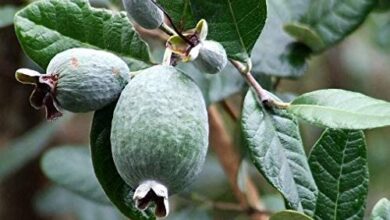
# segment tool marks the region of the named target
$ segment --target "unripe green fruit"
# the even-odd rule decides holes
[[[47,74],[52,74],[59,75],[55,89],[55,96],[61,108],[74,112],[85,112],[97,110],[114,101],[118,98],[127,81],[130,71],[126,63],[121,59],[113,54],[107,52],[90,49],[77,48],[64,51],[56,55],[49,64],[47,70]]]
[[[111,138],[113,159],[120,176],[132,187],[137,189],[134,196],[137,206],[142,209],[147,207],[149,200],[156,202],[156,216],[166,216],[169,208],[165,206],[165,212],[161,212],[162,201],[167,202],[167,196],[180,191],[191,183],[201,170],[204,163],[208,144],[208,124],[206,107],[201,92],[195,83],[187,76],[170,66],[163,66],[159,65],[143,70],[126,86],[120,97],[115,110],[112,122]]]
[[[164,15],[163,11],[156,6],[152,1],[155,1],[153,0],[123,0],[123,3],[129,17],[142,27],[146,29],[156,29],[163,23]]]
[[[197,57],[194,61],[194,64],[200,71],[211,74],[215,74],[221,72],[225,67],[227,63],[227,57],[226,52],[222,45],[214,41],[213,41],[206,40],[201,43],[198,56]]]
[[[30,97],[30,104],[37,109],[45,108],[46,112],[46,118],[50,120],[61,116],[60,108],[75,112],[82,112],[95,111],[116,100],[127,83],[130,71],[126,63],[113,54],[107,52],[90,49],[78,48],[67,50],[56,55],[49,63],[46,74],[41,74],[35,71],[23,68],[17,70],[15,75],[17,80],[24,84],[34,85],[35,88]]]

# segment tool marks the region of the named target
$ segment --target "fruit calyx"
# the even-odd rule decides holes
[[[171,36],[168,40],[166,46],[168,48],[175,54],[181,58],[183,62],[189,62],[196,59],[202,46],[202,42],[206,40],[208,32],[208,25],[205,19],[201,19],[193,30],[183,34],[186,39],[192,43],[192,45],[188,44],[181,36],[177,35]]]
[[[17,70],[15,74],[16,80],[24,84],[34,85],[35,88],[31,94],[29,99],[31,106],[38,110],[44,108],[45,108],[47,120],[53,120],[63,115],[62,114],[55,98],[55,90],[57,83],[58,79],[58,75],[54,74],[40,74],[39,72],[32,70],[23,68]]]
[[[168,189],[163,185],[157,182],[152,180],[148,180],[139,185],[135,191],[133,198],[135,202],[136,207],[140,210],[144,210],[148,208],[151,203],[155,203],[155,215],[158,217],[164,217],[168,216],[169,212]]]

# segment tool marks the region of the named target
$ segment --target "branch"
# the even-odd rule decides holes
[[[274,99],[270,96],[268,91],[263,88],[256,80],[251,73],[251,62],[249,62],[245,65],[238,61],[231,59],[230,60],[230,61],[233,65],[241,74],[244,78],[249,86],[254,90],[259,98],[263,104],[269,107],[275,107],[283,109],[285,109],[289,107],[289,103],[286,103],[278,101]]]
[[[228,101],[229,100],[224,99],[221,103],[223,108],[225,109],[225,110],[235,122],[238,121],[240,113],[235,109],[234,109]]]
[[[259,215],[259,212],[263,212],[260,206],[260,199],[255,185],[249,177],[247,177],[246,182],[246,186],[247,192],[243,192],[239,189],[237,178],[241,161],[239,155],[236,151],[234,146],[233,141],[224,126],[222,118],[216,107],[217,106],[210,106],[208,110],[209,117],[210,131],[210,146],[215,152],[227,176],[232,189],[233,193],[238,201],[241,209],[246,212],[251,216],[257,213],[257,216],[263,216],[260,218],[256,218],[256,220],[260,220],[267,219],[265,215]]]
[[[215,210],[228,211],[246,213],[251,216],[257,216],[257,217],[261,215],[266,217],[272,214],[270,211],[258,209],[254,209],[249,207],[245,208],[240,205],[241,204],[235,203],[223,202],[217,201],[213,201],[202,195],[196,193],[192,193],[191,196],[182,197],[182,199],[187,200],[191,200],[191,202],[199,203],[200,204],[205,207],[215,209]],[[266,218],[261,218],[264,219],[268,219]],[[250,218],[253,219],[255,218]]]

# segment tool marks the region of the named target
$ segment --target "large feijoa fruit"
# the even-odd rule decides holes
[[[69,111],[76,112],[85,112],[97,110],[116,100],[127,83],[130,71],[126,63],[116,55],[103,51],[81,48],[76,48],[67,50],[56,55],[50,62],[47,68],[46,74],[41,74],[35,71],[27,69],[20,69],[16,71],[16,79],[22,83],[35,85],[35,89],[30,98],[30,102],[32,106],[38,109],[45,107],[48,119],[52,119],[61,115],[60,110],[62,108]]]
[[[205,160],[208,144],[208,121],[206,107],[201,91],[191,79],[171,66],[163,66],[159,65],[141,71],[124,89],[120,97],[115,110],[112,122],[111,138],[113,159],[120,175],[130,186],[136,189],[134,196],[136,206],[140,209],[145,209],[153,201],[156,205],[155,214],[160,217],[166,216],[169,212],[168,201],[168,195],[178,192],[190,184],[201,170]]]
[[[123,0],[123,3],[129,17],[135,22],[141,26],[146,29],[155,29],[159,28],[162,24],[164,19],[164,14],[162,10],[157,6],[154,3],[155,0]]]

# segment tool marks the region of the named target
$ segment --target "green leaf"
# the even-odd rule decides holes
[[[373,41],[376,43],[378,48],[383,51],[389,53],[390,51],[390,11],[386,13],[377,13],[372,15],[374,16],[370,16],[370,23],[369,30],[368,30],[371,36]],[[388,0],[389,4],[390,6],[390,0],[389,2]]]
[[[267,16],[265,0],[248,0],[244,1],[240,0],[191,0],[192,12],[197,20],[204,19],[208,22],[209,28],[208,38],[220,42],[225,48],[229,57],[235,59],[242,61],[247,61],[254,45],[262,30]]]
[[[290,210],[286,210],[273,214],[270,218],[270,220],[312,220],[312,218],[302,213],[296,211]]]
[[[289,207],[295,210],[303,211],[309,215],[313,213],[315,206],[315,199],[317,196],[317,189],[308,164],[300,135],[297,121],[290,115],[285,110],[269,109],[264,108],[257,100],[252,91],[249,91],[245,98],[242,119],[242,127],[245,140],[247,141],[251,158],[257,168],[264,176],[285,198]]]
[[[372,98],[359,93],[336,89],[330,89],[326,90],[320,90],[304,94],[295,99],[291,104],[287,110],[298,117],[310,123],[321,126],[337,129],[367,129],[386,126],[390,126],[390,103],[388,102]]]
[[[315,52],[320,52],[328,48],[341,41],[352,32],[359,27],[359,26],[365,19],[371,10],[375,7],[377,0],[339,0],[335,1],[323,0],[311,0],[308,8],[304,16],[300,19],[298,23],[287,25],[286,31],[296,38],[297,40],[306,44]]]
[[[53,137],[53,136],[61,124],[62,125],[69,117],[65,116],[62,118],[54,122],[45,122],[30,131],[12,142],[8,145],[3,147],[0,151],[0,181],[6,178],[14,172],[21,168],[25,165],[30,161],[38,156],[43,150],[47,144]]]
[[[0,28],[2,28],[13,24],[13,19],[15,14],[19,9],[18,7],[11,5],[7,5],[3,6],[0,6]]]
[[[371,219],[374,220],[389,220],[390,218],[390,202],[388,199],[384,198],[383,198],[377,202],[372,211],[371,215]]]
[[[41,216],[50,217],[67,214],[71,213],[74,214],[77,220],[124,220],[124,217],[116,210],[111,206],[107,206],[95,203],[91,201],[70,192],[62,188],[56,186],[52,186],[39,193],[34,200],[34,208]]]
[[[263,30],[254,47],[251,55],[254,71],[268,75],[291,78],[301,77],[307,68],[307,64],[306,60],[311,50],[302,44],[294,43],[296,40],[283,31],[284,24],[296,20],[305,9],[306,0],[267,0],[267,7],[268,17]]]
[[[390,1],[388,0],[378,0],[378,1],[377,5],[375,9],[378,11],[383,12],[388,11],[390,8]]]
[[[41,161],[41,167],[47,177],[61,186],[86,198],[91,200],[105,204],[110,204],[110,203],[97,180],[94,173],[90,154],[88,148],[84,147],[77,147],[65,146],[55,148],[45,153]]]
[[[174,23],[179,30],[185,30],[194,28],[196,26],[197,22],[194,17],[192,13],[190,0],[159,0],[158,3],[159,4],[165,9],[172,19]]]
[[[368,169],[366,151],[366,145],[363,131],[332,130],[328,129],[323,134],[313,148],[309,158],[310,167],[319,190],[315,212],[315,219],[363,219],[364,215],[365,205],[368,189]]]
[[[91,7],[87,0],[43,0],[32,3],[15,15],[15,30],[20,43],[25,52],[29,57],[43,68],[47,66],[50,60],[58,53],[71,48],[80,47],[92,48],[104,50],[111,52],[119,56],[129,63],[132,70],[135,70],[146,67],[150,62],[147,47],[139,38],[131,25],[124,12],[120,13],[102,9],[96,9]]]
[[[111,122],[116,103],[114,103],[100,110],[95,112],[92,124],[90,139],[92,160],[94,169],[96,176],[107,196],[118,209],[126,216],[132,219],[143,220],[156,219],[149,211],[145,212],[139,211],[134,205],[134,201],[132,200],[133,194],[133,189],[125,183],[123,179],[119,175],[118,171],[116,169],[112,156],[110,139],[111,129]]]

